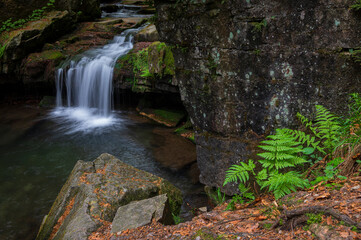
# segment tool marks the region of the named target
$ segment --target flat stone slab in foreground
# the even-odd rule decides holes
[[[121,207],[120,206],[112,223],[112,228],[111,232],[115,233],[130,229],[136,228],[150,223],[154,219],[163,223],[168,224],[172,223],[172,217],[171,212],[169,208],[166,193],[152,198],[133,202],[127,205]]]
[[[168,198],[171,211],[176,213],[180,208],[182,201],[181,191],[166,180],[144,171],[138,169],[124,163],[110,154],[104,153],[92,162],[78,161],[55,201],[49,213],[44,219],[36,239],[39,240],[48,239],[52,240],[61,239],[86,239],[95,231],[106,223],[112,222],[119,207],[126,205],[132,202],[150,198],[160,195],[166,194]]]

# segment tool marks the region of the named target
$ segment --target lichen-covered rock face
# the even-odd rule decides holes
[[[179,212],[182,201],[181,191],[167,181],[161,178],[144,171],[135,168],[122,162],[113,156],[108,154],[103,154],[92,162],[88,162],[78,161],[54,203],[48,215],[45,217],[36,239],[86,239],[96,230],[104,224],[112,221],[119,207],[134,201],[150,198],[158,195],[167,194],[171,211],[175,213]]]
[[[156,25],[161,40],[174,47],[173,53],[175,58],[176,76],[183,101],[194,124],[199,131],[196,139],[197,145],[198,162],[201,172],[201,182],[207,185],[221,187],[224,179],[225,172],[231,164],[246,160],[253,152],[250,146],[276,127],[294,125],[297,111],[308,116],[313,110],[314,104],[322,104],[334,111],[341,112],[345,109],[347,94],[358,91],[361,85],[361,75],[360,66],[352,61],[348,49],[360,47],[361,30],[361,22],[358,14],[349,8],[352,1],[345,0],[335,1],[324,0],[316,1],[295,1],[273,0],[265,2],[258,0],[194,0],[186,1],[156,0],[158,18]],[[236,188],[227,188],[226,192],[233,193]]]

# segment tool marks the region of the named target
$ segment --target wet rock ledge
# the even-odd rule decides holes
[[[126,229],[141,226],[150,222],[154,219],[165,224],[172,224],[172,220],[171,213],[178,214],[182,201],[181,191],[166,180],[128,165],[111,155],[104,153],[92,162],[78,161],[56,199],[48,215],[45,216],[36,240],[51,239],[86,239],[94,232],[105,225],[112,225],[113,233]]]

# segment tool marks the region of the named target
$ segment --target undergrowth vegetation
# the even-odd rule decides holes
[[[35,9],[27,18],[23,19],[19,19],[15,21],[12,20],[12,18],[7,19],[6,21],[2,22],[2,26],[0,28],[0,33],[3,33],[1,32],[12,30],[20,28],[26,23],[30,21],[33,21],[38,20],[42,18],[44,13],[48,10],[54,7],[55,1],[56,0],[49,0],[47,4],[43,7],[40,9]]]
[[[23,19],[19,19],[14,21],[10,18],[3,22],[0,28],[0,34],[4,32],[17,29],[23,27],[27,22],[32,21],[38,20],[42,18],[45,12],[46,11],[53,8],[55,3],[55,0],[49,0],[47,4],[43,7],[40,9],[35,9],[27,18]],[[4,54],[7,45],[5,42],[4,44],[0,44],[0,58],[2,58]],[[9,36],[7,35],[2,38],[8,38]]]
[[[360,165],[361,145],[360,141],[361,133],[361,96],[355,93],[350,95],[349,111],[346,117],[338,117],[323,106],[319,105],[315,106],[316,110],[314,120],[311,120],[298,112],[297,116],[300,121],[302,130],[286,129],[276,129],[274,134],[268,136],[258,147],[263,151],[257,155],[261,158],[256,161],[251,159],[246,162],[242,162],[238,165],[232,165],[226,173],[224,185],[234,182],[238,184],[239,193],[233,197],[230,203],[231,208],[237,202],[251,201],[256,197],[252,191],[249,184],[251,177],[261,190],[265,190],[273,194],[276,200],[296,190],[310,187],[316,184],[327,184],[327,181],[335,178],[346,179],[348,175],[359,174],[360,170]]]
[[[361,0],[355,0],[354,4],[351,5],[350,8],[355,10],[358,11],[361,9]]]

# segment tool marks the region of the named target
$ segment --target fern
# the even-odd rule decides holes
[[[249,179],[249,172],[253,172],[254,167],[255,169],[255,163],[254,165],[253,160],[249,160],[248,164],[241,162],[241,165],[232,165],[226,173],[226,177],[223,186],[231,182],[238,182],[238,180],[242,183],[244,183],[248,181]]]
[[[324,107],[320,105],[316,105],[316,125],[319,132],[319,136],[323,139],[324,139],[324,146],[330,151],[332,151],[335,147],[339,138],[340,134],[341,127],[338,118]]]
[[[264,182],[261,188],[261,189],[267,187],[268,187],[269,191],[273,192],[274,195],[276,199],[278,199],[292,192],[296,191],[296,188],[304,188],[309,186],[308,180],[306,179],[302,179],[300,174],[296,172],[292,171],[287,172],[283,174],[284,173],[272,173],[268,179],[269,180]]]
[[[263,168],[267,168],[271,170],[276,169],[282,169],[288,167],[293,167],[300,164],[307,162],[306,160],[298,156],[298,153],[301,153],[303,151],[299,141],[295,141],[294,137],[291,136],[284,131],[277,129],[275,135],[271,135],[267,137],[273,140],[267,140],[260,142],[264,144],[259,146],[259,147],[267,152],[261,153],[257,155],[264,159],[259,160],[263,167]]]
[[[238,203],[239,204],[243,204],[245,201],[250,202],[254,200],[255,198],[254,194],[251,191],[250,193],[250,188],[245,186],[244,184],[239,184],[238,188],[240,193],[241,194],[234,195],[231,200],[227,206],[226,210],[234,210],[236,206],[234,206]]]
[[[351,145],[353,147],[360,143],[361,137],[361,104],[361,98],[359,94],[357,93],[352,93],[354,94],[350,94],[350,103],[348,104],[349,108],[349,112],[348,117],[347,117],[342,121],[341,128],[341,132],[342,136],[345,136],[339,144],[339,146],[340,146],[346,143]]]
[[[361,9],[361,0],[356,0],[354,4],[350,6],[350,8],[355,10],[358,11]]]
[[[341,130],[341,126],[338,118],[324,107],[320,105],[316,105],[316,116],[314,122],[311,121],[306,117],[299,113],[297,115],[301,122],[310,132],[309,134],[302,131],[289,129],[276,129],[276,133],[267,137],[267,140],[262,141],[260,147],[264,152],[256,154],[262,158],[258,161],[262,166],[262,170],[257,173],[254,172],[255,166],[253,160],[249,160],[248,164],[242,162],[240,165],[232,165],[227,172],[224,184],[225,185],[231,182],[239,182],[244,185],[250,178],[251,173],[255,178],[257,183],[262,189],[266,188],[268,191],[273,193],[276,199],[290,193],[298,188],[303,188],[309,186],[308,179],[302,179],[300,174],[294,171],[289,171],[285,174],[278,171],[287,168],[292,168],[307,162],[304,156],[312,154],[316,150],[322,154],[332,153],[338,141]],[[361,97],[358,105],[353,107],[361,111]],[[319,159],[321,158],[313,154],[310,158]],[[361,115],[354,114],[361,119]]]
[[[239,165],[232,165],[227,172],[223,186],[231,182],[240,182],[239,187],[241,193],[244,194],[241,190],[245,188],[244,184],[249,180],[251,174],[256,178],[256,182],[263,188],[268,188],[268,191],[272,192],[277,199],[295,190],[299,187],[305,187],[308,183],[308,179],[301,179],[299,174],[292,171],[286,174],[282,174],[278,172],[281,169],[288,167],[294,167],[297,165],[307,162],[306,160],[299,156],[303,151],[301,142],[297,141],[295,137],[280,129],[277,129],[275,135],[271,135],[267,137],[269,140],[262,141],[259,147],[265,151],[258,154],[262,159],[258,161],[262,164],[263,169],[256,174],[254,171],[255,167],[253,160],[249,160],[248,164],[243,162]]]
[[[311,121],[306,117],[301,114],[302,113],[297,113],[296,115],[299,120],[301,121],[302,125],[309,129],[315,136],[319,137],[315,127],[312,125],[314,125],[312,121]]]
[[[316,115],[314,123],[300,113],[297,113],[297,116],[300,120],[302,124],[310,130],[313,136],[312,136],[301,131],[293,130],[285,130],[289,134],[295,137],[299,141],[308,146],[312,146],[313,148],[318,150],[321,154],[329,154],[331,155],[339,139],[341,131],[341,125],[338,117],[333,114],[327,109],[321,105],[316,105]]]
[[[282,129],[285,133],[293,137],[295,141],[299,141],[302,145],[308,147],[313,147],[311,148],[316,149],[321,153],[326,154],[326,153],[323,147],[321,147],[321,141],[316,141],[316,137],[305,133],[305,132],[297,130],[289,129]]]

